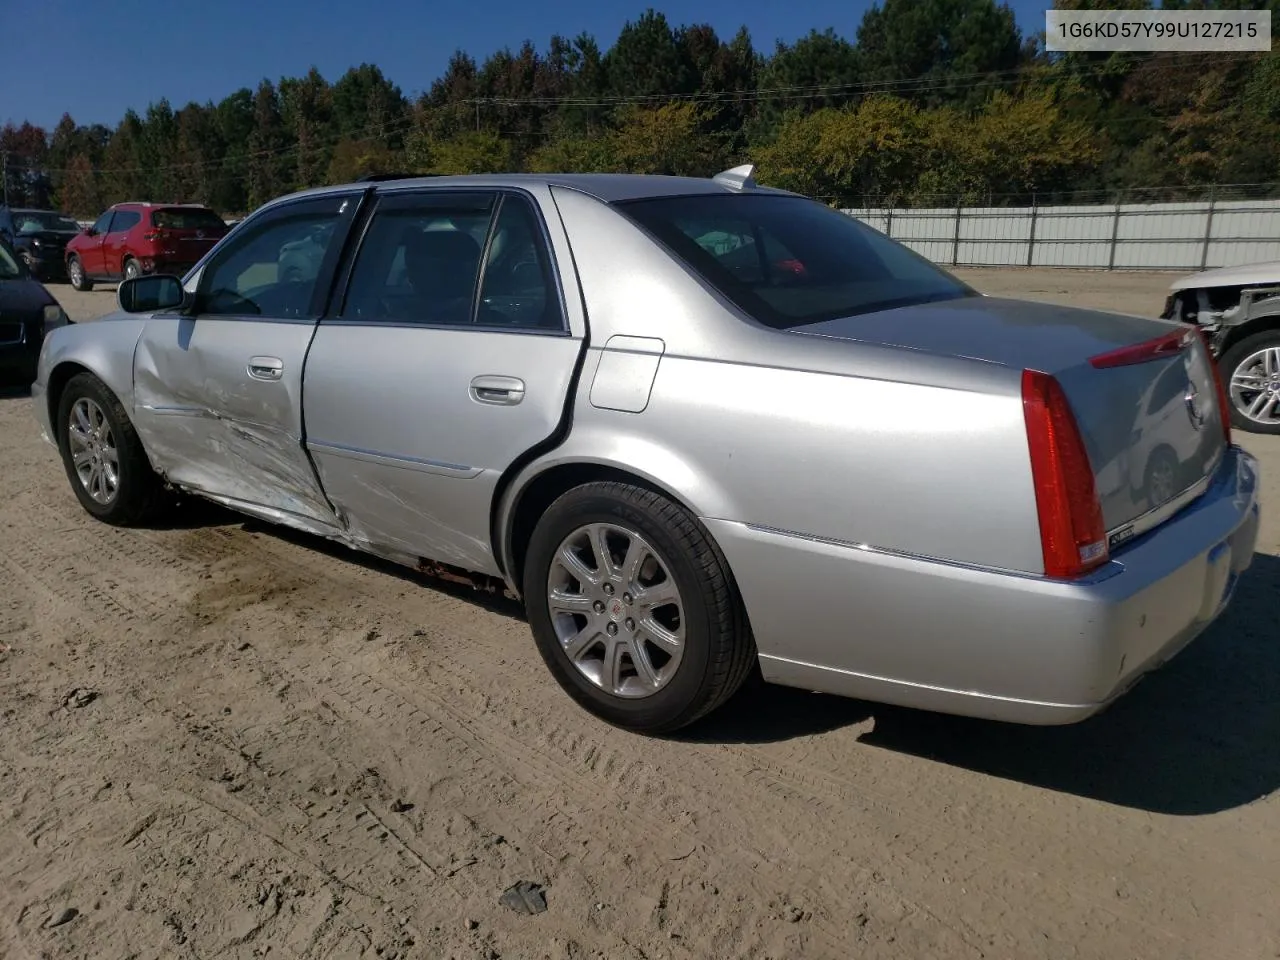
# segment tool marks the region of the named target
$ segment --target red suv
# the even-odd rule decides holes
[[[75,290],[91,290],[95,281],[114,282],[148,273],[185,274],[229,229],[221,218],[205,206],[129,202],[114,205],[99,217],[97,221],[67,244],[65,254],[68,278]]]

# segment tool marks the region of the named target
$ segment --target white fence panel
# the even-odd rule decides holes
[[[1106,269],[1195,271],[1208,267],[1229,266],[1280,259],[1280,200],[1146,204],[1080,205],[1010,208],[859,208],[844,211],[938,263],[962,266],[1029,266]]]

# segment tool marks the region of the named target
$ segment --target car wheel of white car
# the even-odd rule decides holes
[[[1230,347],[1219,360],[1231,407],[1232,424],[1253,433],[1280,434],[1280,331],[1272,330],[1249,336]]]
[[[539,651],[558,682],[584,708],[616,726],[652,733],[670,731],[688,725],[722,704],[739,688],[755,663],[756,651],[739,595],[723,556],[701,524],[682,507],[651,491],[618,482],[595,482],[576,487],[558,498],[541,517],[529,544],[523,580],[526,608]]]
[[[59,399],[56,425],[58,445],[72,488],[84,509],[97,519],[117,526],[134,526],[146,523],[159,513],[165,498],[162,482],[152,469],[139,439],[122,405],[101,380],[88,372],[72,377]]]

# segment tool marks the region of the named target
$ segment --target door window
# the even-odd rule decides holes
[[[141,219],[141,215],[137,212],[125,211],[118,211],[111,225],[110,233],[115,234],[126,232],[139,223]]]
[[[522,329],[561,329],[563,321],[551,271],[551,262],[533,207],[524,196],[441,192],[428,194],[390,195],[380,201],[356,260],[341,315],[341,319],[434,325],[476,325]]]
[[[103,213],[93,225],[92,229],[97,234],[104,234],[107,230],[110,222],[114,212],[115,211],[109,210]]]
[[[387,196],[380,200],[358,254],[340,316],[344,319],[384,321],[433,325],[460,325],[472,322],[475,290],[485,243],[497,198],[495,194],[443,193],[431,195]]]
[[[286,210],[267,218],[230,242],[204,270],[199,283],[199,314],[298,318],[316,315],[315,304],[316,284],[330,254],[335,252],[333,243],[349,201],[344,197],[322,204],[310,203],[295,211]]]

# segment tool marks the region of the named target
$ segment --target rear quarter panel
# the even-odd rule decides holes
[[[754,525],[793,534],[984,567],[1039,573],[1042,561],[1018,373],[996,364],[762,328],[743,319],[620,214],[581,194],[558,190],[556,197],[573,249],[590,328],[590,346],[579,382],[571,431],[562,444],[523,470],[514,490],[543,469],[569,462],[601,463],[627,469],[667,489],[702,517]],[[613,337],[643,337],[663,344],[647,402],[638,413],[593,405],[603,346]]]

